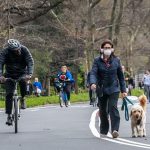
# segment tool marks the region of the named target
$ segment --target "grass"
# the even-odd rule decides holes
[[[144,94],[144,91],[140,89],[133,89],[131,92],[133,96],[137,96],[138,97],[143,94]]]
[[[59,97],[56,95],[52,96],[42,96],[38,97],[32,96],[26,98],[26,101],[27,107],[32,107],[44,105],[49,104],[58,104],[59,102]],[[82,93],[76,94],[72,93],[71,96],[71,103],[78,102],[84,102],[89,100],[88,95],[88,93]],[[4,108],[5,107],[5,103],[4,100],[0,100],[0,108]]]
[[[59,97],[56,95],[52,96],[42,96],[38,97],[32,96],[26,98],[27,107],[31,107],[40,106],[48,104],[58,104],[59,102]],[[84,102],[89,100],[88,93],[86,92],[77,94],[72,93],[71,96],[71,103],[78,102]],[[132,95],[135,96],[139,96],[143,94],[144,93],[143,90],[137,89],[133,89],[132,91]],[[4,100],[0,100],[0,108],[4,108],[5,106],[5,102]]]

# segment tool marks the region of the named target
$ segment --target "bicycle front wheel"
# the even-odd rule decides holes
[[[14,121],[15,133],[18,133],[18,101],[16,97],[14,100]]]
[[[63,94],[61,90],[59,96],[59,101],[60,107],[63,107],[63,102],[64,104],[63,99],[63,95],[61,94]]]

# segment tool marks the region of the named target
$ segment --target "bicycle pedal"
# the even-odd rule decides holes
[[[20,120],[20,118],[22,117],[18,116],[18,120]]]

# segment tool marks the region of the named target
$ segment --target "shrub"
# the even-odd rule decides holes
[[[133,96],[137,96],[137,97],[145,93],[144,92],[144,91],[140,89],[133,89],[131,92],[131,93]]]

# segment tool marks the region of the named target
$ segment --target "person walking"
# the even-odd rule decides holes
[[[150,71],[148,70],[146,70],[144,76],[142,80],[144,87],[144,92],[148,100],[149,103],[150,101]]]
[[[101,121],[100,128],[100,132],[101,136],[106,136],[109,130],[109,123],[108,116],[110,116],[111,126],[111,130],[112,136],[113,138],[117,138],[119,136],[120,116],[117,106],[120,90],[122,94],[122,98],[127,96],[126,90],[126,86],[123,72],[121,62],[119,58],[115,56],[113,47],[113,43],[109,40],[105,40],[101,45],[100,52],[100,56],[95,58],[93,64],[92,68],[90,72],[90,81],[91,89],[96,89],[98,98],[100,119]]]
[[[31,95],[32,95],[33,91],[33,86],[30,79],[29,81],[28,79],[27,83],[26,90],[28,96]]]
[[[129,84],[130,74],[126,69],[124,65],[122,65],[122,70],[124,75],[126,86],[126,91],[130,96],[129,92],[130,94],[129,88]]]
[[[94,104],[93,103],[92,98],[92,91],[90,85],[90,70],[87,75],[87,81],[86,86],[88,89],[89,97],[90,105]]]

